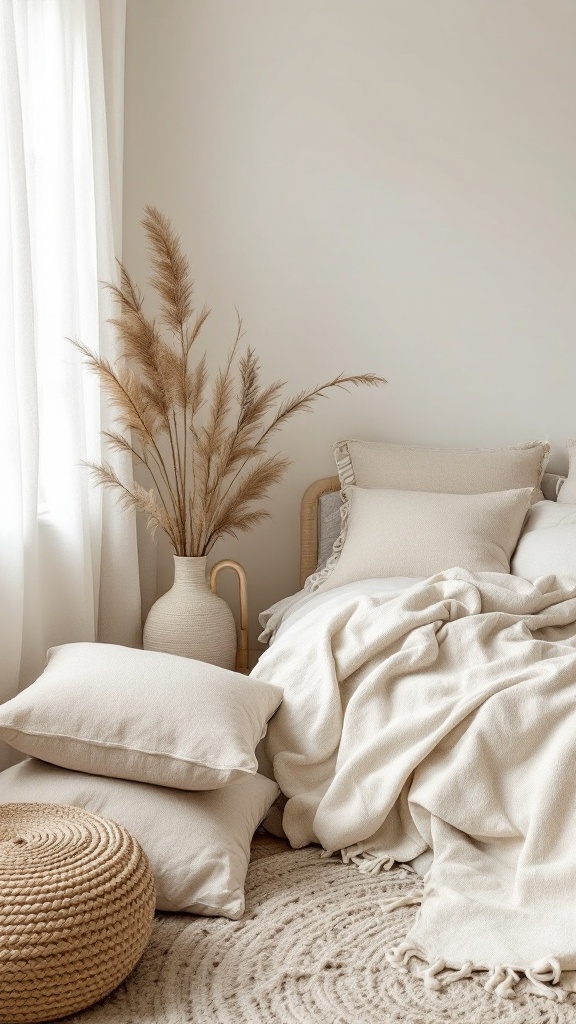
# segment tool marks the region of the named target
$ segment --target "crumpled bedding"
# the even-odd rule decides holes
[[[263,643],[271,643],[287,629],[304,616],[340,602],[346,597],[376,594],[382,596],[387,592],[391,596],[398,591],[409,588],[422,578],[408,577],[389,577],[380,579],[371,579],[353,582],[326,592],[311,592],[304,589],[277,602],[258,616],[263,630],[258,639]]]
[[[420,907],[417,922],[397,948],[387,951],[388,960],[399,969],[421,961],[424,984],[437,989],[474,971],[488,971],[487,988],[511,998],[520,979],[527,979],[533,991],[557,1000],[566,997],[562,977],[576,969],[576,590],[575,580],[547,577],[532,583],[508,575],[452,569],[398,592],[347,595],[295,620],[263,655],[252,674],[284,687],[284,701],[269,725],[264,747],[286,801],[282,825],[293,847],[315,842],[368,870],[381,870],[432,852],[431,866],[410,899]]]

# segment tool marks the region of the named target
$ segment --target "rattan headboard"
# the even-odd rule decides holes
[[[318,479],[308,487],[303,496],[301,505],[300,584],[301,588],[307,578],[317,568],[318,550],[319,499],[322,494],[338,491],[340,487],[340,482],[337,476]]]

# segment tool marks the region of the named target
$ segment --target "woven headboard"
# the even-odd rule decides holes
[[[324,477],[314,482],[306,489],[301,502],[300,537],[300,585],[302,586],[307,578],[317,567],[319,541],[319,504],[321,495],[337,491],[341,488],[338,476]]]
[[[301,533],[300,556],[300,586],[302,587],[308,576],[315,571],[317,567],[321,524],[320,519],[320,499],[322,495],[340,490],[340,482],[337,476],[323,478],[313,482],[306,490],[301,501]],[[556,474],[544,473],[541,485],[544,496],[547,500],[556,500],[558,491],[565,478]]]

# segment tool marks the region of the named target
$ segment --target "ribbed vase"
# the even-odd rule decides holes
[[[230,608],[224,600],[212,592],[208,583],[206,569],[207,557],[183,557],[174,555],[175,567],[173,587],[155,602],[150,611],[144,627],[143,645],[146,650],[161,651],[199,660],[233,670],[235,666],[237,642],[235,621]]]

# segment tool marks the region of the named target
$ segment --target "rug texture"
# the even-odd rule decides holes
[[[385,902],[405,896],[414,886],[415,875],[400,868],[372,876],[336,859],[320,860],[318,847],[259,857],[250,866],[246,888],[247,910],[244,918],[236,922],[177,914],[158,914],[150,943],[138,967],[113,995],[91,1009],[67,1019],[70,1024],[318,1024],[573,1024],[576,1019],[576,995],[571,994],[562,1005],[517,989],[516,999],[500,999],[482,987],[486,975],[477,974],[438,992],[426,989],[415,972],[400,972],[388,964],[383,951],[400,943],[415,915],[416,907],[401,907],[389,913]]]

